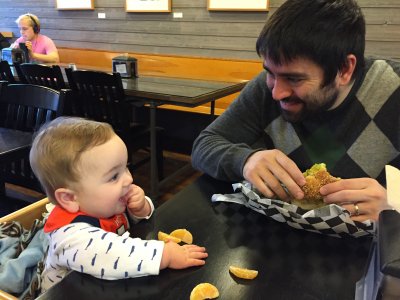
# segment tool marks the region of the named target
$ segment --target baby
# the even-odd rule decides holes
[[[42,278],[42,293],[63,279],[70,270],[86,273],[99,278],[110,280],[158,274],[160,270],[165,268],[182,269],[187,267],[204,265],[207,254],[205,248],[194,245],[181,246],[173,242],[166,243],[155,240],[144,240],[129,237],[129,222],[125,212],[133,223],[150,218],[154,210],[152,202],[140,187],[132,184],[133,179],[127,167],[127,149],[124,143],[115,133],[109,124],[69,117],[60,117],[44,125],[34,139],[30,153],[30,161],[32,168],[42,185],[50,201],[55,205],[46,222],[44,229],[49,238],[49,247]]]

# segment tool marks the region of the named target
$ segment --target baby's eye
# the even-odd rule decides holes
[[[117,172],[116,174],[115,174],[111,177],[110,181],[116,181],[118,179],[119,175]]]

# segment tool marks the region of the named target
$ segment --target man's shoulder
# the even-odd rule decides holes
[[[246,85],[243,89],[240,95],[241,96],[237,98],[242,102],[243,101],[249,101],[254,104],[255,103],[259,101],[260,101],[264,102],[266,95],[268,92],[268,90],[266,82],[266,72],[263,70],[252,78]]]
[[[371,111],[374,111],[376,108],[385,106],[388,102],[395,103],[398,101],[395,91],[400,89],[400,63],[390,59],[384,58],[370,58],[366,60],[364,77],[359,80],[359,84],[356,90],[356,96],[361,103]]]
[[[266,71],[264,70],[260,71],[254,78],[256,80],[263,80],[261,81],[265,82],[266,75]]]
[[[54,44],[53,40],[47,36],[42,34],[40,34],[39,33],[38,38],[39,43],[46,44],[46,45],[50,44]]]
[[[400,75],[400,61],[391,58],[387,58],[372,56],[368,56],[370,57],[366,57],[365,62],[366,60],[366,69],[369,70],[374,66],[380,65],[381,66],[390,66],[399,77]]]
[[[263,70],[257,74],[246,84],[247,88],[252,87],[250,88],[254,88],[257,86],[262,88],[260,89],[266,89],[266,72],[267,71]]]

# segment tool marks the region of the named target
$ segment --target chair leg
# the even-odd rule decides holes
[[[157,149],[156,153],[157,159],[158,179],[161,181],[164,177],[164,165],[163,146],[163,140],[162,133],[158,133],[157,136]]]

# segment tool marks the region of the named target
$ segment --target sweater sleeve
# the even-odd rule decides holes
[[[65,275],[71,269],[79,272],[89,274],[95,277],[103,279],[111,280],[150,275],[158,275],[164,246],[164,242],[153,240],[144,240],[129,237],[129,231],[121,236],[89,225],[85,223],[73,223],[60,228],[49,234],[50,242],[48,254],[45,269],[42,276],[45,285],[51,283],[60,281]]]
[[[243,179],[242,171],[245,163],[250,155],[256,151],[260,150],[260,146],[253,146],[263,135],[262,129],[264,128],[263,119],[263,112],[266,105],[265,103],[268,92],[266,85],[266,72],[261,72],[257,77],[248,83],[235,101],[230,105],[226,111],[204,130],[200,134],[194,143],[192,154],[192,163],[195,168],[219,180],[232,181],[237,181]]]

